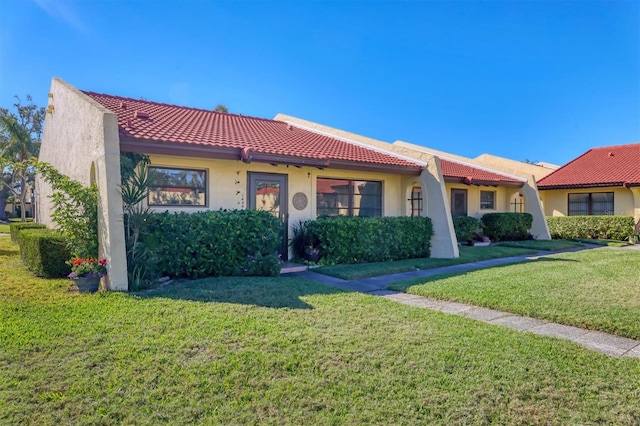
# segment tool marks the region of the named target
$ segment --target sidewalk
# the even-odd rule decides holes
[[[333,287],[383,297],[389,300],[412,306],[466,317],[490,324],[502,326],[521,331],[568,340],[587,348],[611,356],[640,358],[640,341],[613,335],[516,315],[509,313],[462,303],[439,300],[388,290],[387,286],[392,283],[414,278],[425,278],[444,273],[460,273],[534,260],[555,254],[595,248],[604,248],[601,246],[587,246],[581,248],[489,260],[430,269],[413,271],[350,281],[309,271],[298,272],[290,274]]]

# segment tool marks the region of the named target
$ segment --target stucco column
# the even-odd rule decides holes
[[[523,194],[525,203],[525,212],[531,214],[533,218],[531,233],[536,240],[550,240],[551,238],[546,218],[536,185],[535,178],[533,175],[529,175],[527,182],[522,187],[520,192]]]
[[[128,291],[128,284],[126,250],[121,189],[120,158],[120,151],[117,118],[116,114],[104,114],[104,153],[96,159],[96,171],[99,190],[99,223],[100,255],[107,259],[108,274],[106,278],[106,285],[109,290],[122,291]]]
[[[432,156],[427,162],[426,167],[420,175],[419,182],[422,188],[424,201],[424,207],[422,211],[422,216],[427,216],[431,218],[434,230],[434,234],[431,241],[431,257],[436,258],[459,258],[459,252],[448,201],[439,159]]]
[[[633,195],[633,206],[634,204],[633,212],[634,220],[637,224],[640,220],[640,187],[632,187],[628,189],[630,189]]]

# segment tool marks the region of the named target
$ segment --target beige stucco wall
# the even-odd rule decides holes
[[[445,186],[449,201],[451,204],[451,189],[462,189],[467,190],[467,203],[468,215],[479,219],[486,213],[490,213],[512,211],[512,207],[508,204],[512,201],[509,197],[512,193],[507,194],[507,190],[503,187],[483,186],[477,186],[452,183],[447,183]],[[480,209],[480,192],[482,191],[496,192],[495,205],[495,209]],[[516,191],[520,188],[514,188]]]
[[[604,187],[600,188],[591,188],[564,190],[540,190],[545,214],[548,216],[564,216],[568,214],[568,193],[574,193],[614,192],[614,215],[627,215],[634,216],[636,222],[640,220],[640,188],[635,188],[629,189],[618,187]]]
[[[289,236],[294,225],[300,220],[307,220],[316,218],[316,186],[317,178],[334,178],[360,180],[381,181],[383,185],[383,216],[404,216],[410,213],[404,194],[405,177],[393,174],[328,169],[321,170],[315,167],[299,167],[280,165],[274,166],[262,163],[245,163],[241,161],[224,160],[158,155],[150,155],[151,166],[159,166],[203,169],[207,171],[207,193],[208,207],[153,207],[153,211],[167,211],[174,212],[183,211],[190,212],[206,210],[233,209],[247,209],[248,197],[248,172],[256,172],[288,175],[288,190]],[[305,209],[297,210],[292,204],[293,195],[300,192],[307,196],[308,203]]]
[[[439,157],[431,156],[424,171],[422,173],[419,180],[421,185],[425,202],[422,215],[431,218],[434,230],[431,247],[431,257],[436,258],[459,258],[459,250],[456,237],[446,190]]]
[[[458,248],[450,212],[449,203],[438,157],[427,153],[421,153],[403,146],[392,144],[353,133],[283,114],[278,114],[274,119],[290,123],[310,130],[344,139],[352,143],[357,143],[382,152],[391,153],[400,157],[426,165],[425,170],[419,179],[411,178],[405,178],[402,186],[404,191],[398,205],[401,206],[406,215],[410,214],[410,202],[408,201],[413,184],[418,183],[422,187],[425,206],[422,214],[431,218],[434,228],[434,237],[432,241],[431,256],[435,258],[457,258],[459,254]]]
[[[119,191],[120,175],[119,161],[120,151],[116,116],[87,96],[58,78],[53,78],[48,105],[52,111],[46,115],[39,159],[52,165],[60,172],[86,185],[93,180],[97,183],[99,191],[99,238],[100,244],[99,255],[107,260],[108,275],[104,278],[108,289],[124,291],[128,290],[126,267],[126,260],[121,196]],[[38,220],[50,227],[56,227],[51,218],[51,204],[48,197],[52,192],[50,186],[38,178],[36,183]]]
[[[551,173],[554,169],[546,167],[538,166],[487,154],[484,154],[472,160],[472,163],[526,179],[526,183],[517,191],[524,196],[525,202],[525,212],[531,214],[533,218],[531,233],[535,239],[547,240],[550,239],[550,235],[541,199],[541,195],[537,188],[537,180]],[[507,195],[508,201],[503,211],[513,211],[509,204],[515,196],[513,192],[509,190],[512,188],[506,188],[507,193],[511,192],[511,195]]]
[[[556,170],[556,168],[545,167],[541,165],[531,164],[496,156],[488,154],[483,154],[471,160],[475,164],[482,165],[493,168],[508,173],[519,175],[533,175],[536,181],[541,179]]]

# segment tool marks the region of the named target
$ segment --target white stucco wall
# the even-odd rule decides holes
[[[119,187],[120,181],[120,155],[117,119],[115,115],[73,87],[58,78],[53,78],[49,98],[49,105],[51,112],[46,115],[43,135],[39,159],[50,164],[60,172],[86,185],[90,184],[93,177],[98,186],[99,194],[99,238],[100,244],[99,255],[107,260],[108,275],[104,278],[107,289],[123,291],[128,290],[122,204]],[[56,227],[51,219],[50,186],[41,180],[36,179],[38,220],[50,227]]]

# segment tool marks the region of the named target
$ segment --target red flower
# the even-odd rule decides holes
[[[75,266],[80,264],[83,263],[84,260],[82,258],[78,258],[73,261],[73,265]]]
[[[99,263],[101,266],[105,266],[107,262],[106,259],[102,258],[104,259],[100,259],[99,262]]]

